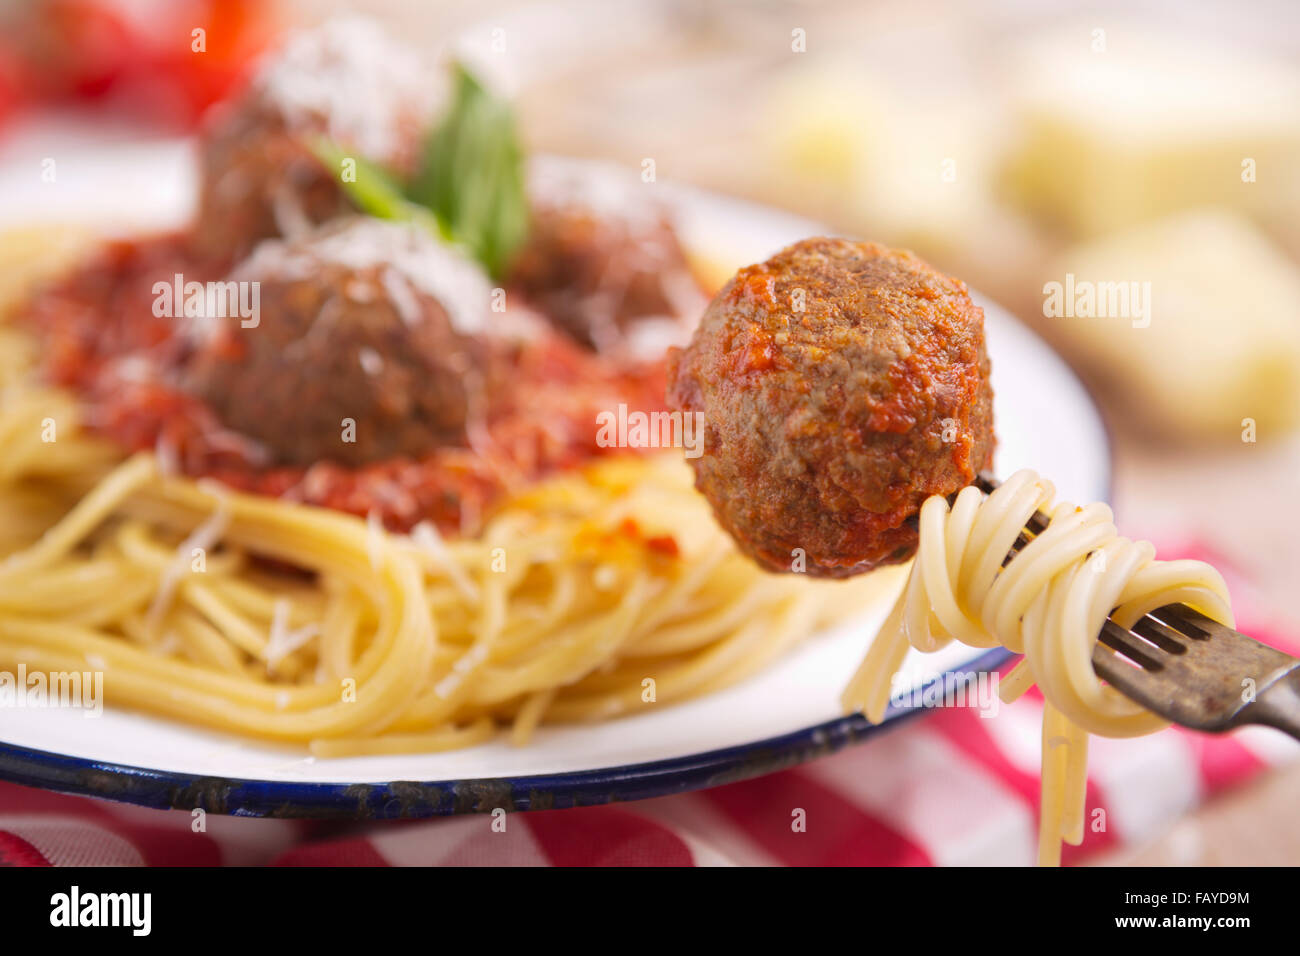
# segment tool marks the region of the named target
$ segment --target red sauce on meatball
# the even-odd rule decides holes
[[[843,577],[910,557],[916,546],[916,529],[907,521],[929,495],[955,492],[991,463],[993,440],[989,364],[984,344],[982,311],[971,300],[963,283],[943,275],[909,253],[849,240],[814,238],[793,245],[764,262],[741,269],[709,306],[688,348],[670,355],[668,399],[673,408],[705,415],[704,455],[694,460],[697,487],[710,500],[717,518],[743,549],[769,570],[793,570],[804,556],[808,574]]]

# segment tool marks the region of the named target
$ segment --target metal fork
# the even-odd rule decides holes
[[[1300,740],[1300,661],[1219,623],[1180,603],[1153,610],[1127,630],[1108,618],[1092,655],[1093,670],[1105,681],[1131,699],[1168,720],[1200,731],[1223,732],[1249,723],[1272,726]],[[1008,553],[1006,562],[1047,528],[1048,518],[1041,512],[1035,512]],[[974,484],[987,494],[999,485],[997,480],[981,473]]]

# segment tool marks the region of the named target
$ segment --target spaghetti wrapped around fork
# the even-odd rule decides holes
[[[904,589],[842,699],[846,709],[863,711],[873,723],[883,720],[891,681],[910,649],[933,653],[954,640],[977,649],[1002,646],[1023,657],[1000,683],[999,695],[1010,703],[1036,683],[1044,696],[1042,799],[1039,859],[1044,864],[1059,863],[1061,839],[1077,845],[1083,836],[1087,734],[1126,738],[1160,730],[1166,723],[1099,680],[1091,665],[1092,651],[1107,616],[1128,628],[1148,612],[1172,603],[1183,603],[1226,625],[1234,623],[1226,587],[1220,574],[1202,561],[1157,561],[1152,544],[1119,537],[1110,508],[1100,502],[1081,507],[1055,499],[1053,484],[1024,469],[987,496],[974,486],[961,490],[950,510],[946,498],[933,495],[921,508],[918,552]],[[1049,515],[1048,527],[1006,562],[1006,556],[1036,510]]]

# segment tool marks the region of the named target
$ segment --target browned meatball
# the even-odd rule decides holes
[[[841,578],[910,557],[918,542],[915,528],[908,520],[930,494],[947,495],[970,483],[977,471],[990,466],[993,446],[991,391],[981,309],[972,303],[964,284],[941,274],[910,253],[843,239],[811,238],[789,247],[765,262],[741,269],[712,301],[688,348],[670,355],[668,400],[676,409],[703,414],[705,436],[702,456],[694,460],[697,488],[708,498],[720,523],[761,566],[776,571],[798,570],[802,554],[809,574]]]
[[[532,208],[530,236],[512,264],[510,281],[529,302],[578,342],[601,351],[616,350],[650,320],[660,320],[661,330],[671,339],[674,325],[681,333],[677,343],[681,343],[705,302],[666,210],[646,195],[651,186],[616,170],[594,164],[590,167],[549,167],[531,177]]]
[[[385,165],[402,175],[412,172],[419,144],[430,115],[432,85],[414,54],[388,40],[379,28],[365,19],[344,19],[296,35],[262,67],[240,100],[216,108],[206,120],[199,149],[200,181],[199,216],[195,239],[201,253],[228,261],[245,255],[261,238],[295,236],[353,209],[340,186],[341,169],[327,169],[311,150],[312,139],[325,138],[363,158]]]
[[[413,226],[360,218],[332,224],[306,240],[266,242],[229,277],[236,282],[258,282],[260,311],[252,328],[238,321],[203,318],[193,322],[200,345],[186,372],[186,388],[204,399],[228,428],[264,443],[272,461],[306,465],[323,459],[355,465],[399,455],[415,456],[441,445],[463,443],[480,362],[481,338],[491,294],[478,268]]]

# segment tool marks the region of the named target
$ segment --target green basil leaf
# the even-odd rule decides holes
[[[426,140],[419,171],[407,189],[407,197],[430,210],[445,225],[453,240],[459,242],[495,277],[501,277],[528,233],[528,211],[522,151],[510,105],[492,94],[461,64],[453,65],[454,90],[450,110]]]
[[[338,175],[341,188],[358,210],[368,215],[387,220],[417,222],[444,240],[449,239],[449,231],[429,209],[412,202],[406,197],[396,178],[380,165],[354,154],[326,138],[315,138],[308,143],[308,147],[321,163]],[[354,178],[343,178],[345,160],[353,163]]]

